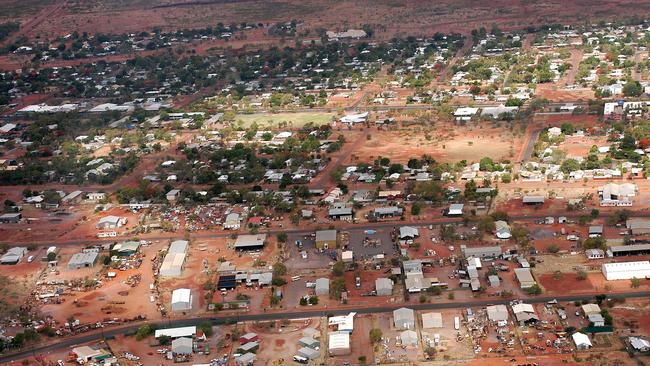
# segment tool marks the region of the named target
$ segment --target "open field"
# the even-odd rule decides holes
[[[235,125],[238,127],[249,128],[252,124],[256,124],[261,128],[277,128],[281,125],[285,125],[292,128],[300,128],[308,123],[312,123],[315,125],[321,125],[328,124],[332,121],[333,113],[324,113],[320,112],[314,113],[302,112],[300,113],[256,114],[238,114],[235,118]]]

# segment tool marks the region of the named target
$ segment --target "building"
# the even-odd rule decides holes
[[[226,216],[223,226],[224,230],[238,230],[240,227],[241,223],[241,219],[239,214],[237,213],[231,213]]]
[[[7,213],[0,215],[0,223],[19,223],[22,217],[22,213]]]
[[[76,356],[76,360],[78,364],[82,364],[87,363],[91,361],[96,361],[98,362],[110,356],[108,352],[103,351],[103,350],[88,346],[79,346],[81,347],[76,347],[72,349],[72,353]]]
[[[253,235],[242,235],[238,236],[234,245],[234,250],[259,250],[263,248],[265,244],[266,238],[266,234],[257,234]]]
[[[607,280],[629,280],[633,278],[643,279],[650,277],[650,261],[638,261],[634,262],[628,262],[606,263],[602,264],[602,272],[606,279]]]
[[[504,322],[508,320],[509,316],[508,311],[506,305],[500,304],[498,305],[492,305],[487,307],[487,316],[490,321],[499,322]]]
[[[443,328],[442,314],[441,313],[433,312],[428,312],[430,313],[426,313],[422,314],[422,326],[424,329],[439,328]]]
[[[391,218],[398,217],[402,216],[403,212],[403,208],[396,206],[389,206],[385,207],[379,207],[374,209],[373,212],[373,216],[376,218]]]
[[[168,202],[173,203],[178,199],[180,192],[180,190],[178,189],[173,189],[166,193],[166,198]]]
[[[601,200],[600,202],[600,206],[632,206],[632,198],[636,195],[637,187],[635,184],[629,183],[618,184],[610,183],[609,184],[602,186],[598,191]]]
[[[251,352],[247,352],[236,357],[234,357],[235,363],[238,366],[252,366],[254,363],[256,359],[256,354]]]
[[[587,249],[585,252],[587,259],[600,259],[604,258],[605,254],[605,253],[603,250],[599,249]]]
[[[333,249],[337,248],[337,230],[316,230],[315,244],[317,249]]]
[[[259,342],[259,338],[258,334],[251,332],[249,332],[239,337],[239,340],[240,344],[245,344],[251,342]]]
[[[586,334],[578,332],[577,332],[572,335],[572,338],[577,349],[579,350],[583,350],[588,349],[592,347],[592,343],[590,342],[589,338]]]
[[[650,341],[641,338],[635,337],[629,337],[629,341],[631,346],[635,351],[642,352],[646,352],[650,351]]]
[[[352,333],[354,329],[354,317],[356,316],[356,312],[351,312],[346,315],[342,316],[332,316],[328,318],[328,326],[335,329],[337,331]]]
[[[317,350],[313,348],[307,347],[302,347],[297,351],[297,355],[306,358],[310,360],[318,359],[320,356],[320,351]]]
[[[320,341],[311,337],[303,337],[298,340],[299,345],[313,349],[318,349],[320,346]]]
[[[627,245],[613,246],[608,249],[608,255],[612,257],[628,256],[635,255],[641,255],[650,254],[650,244],[633,244],[631,245]]]
[[[588,232],[588,236],[591,238],[598,237],[602,236],[603,232],[603,226],[601,225],[592,225],[594,226],[589,226]]]
[[[416,347],[418,342],[418,336],[416,332],[412,330],[406,330],[400,333],[400,335],[401,341],[403,346],[410,347]]]
[[[499,287],[501,283],[500,282],[500,278],[496,275],[489,275],[488,277],[488,281],[491,287]]]
[[[6,253],[0,258],[0,264],[17,264],[24,256],[27,252],[27,247],[13,247],[8,249]]]
[[[112,215],[102,217],[99,221],[96,226],[97,229],[102,230],[119,228],[126,224],[127,220],[128,219]]]
[[[587,316],[588,319],[591,325],[595,327],[604,327],[605,325],[605,320],[603,316],[599,313],[597,314],[591,314]]]
[[[79,203],[83,198],[83,192],[79,190],[76,190],[63,197],[60,201],[65,204],[70,204]]]
[[[182,311],[191,310],[192,306],[192,297],[191,290],[187,288],[180,288],[182,289],[177,289],[172,292],[171,307],[172,311]]]
[[[477,258],[497,258],[502,255],[502,251],[500,246],[476,247],[470,247],[468,248],[465,244],[460,246],[461,251],[466,258],[472,257]]]
[[[478,108],[468,107],[462,107],[455,110],[454,114],[454,118],[455,116],[456,121],[468,121],[472,119],[472,117],[476,115],[479,109]]]
[[[335,207],[329,209],[328,214],[329,218],[333,220],[352,221],[353,217],[353,211],[351,207]]]
[[[393,287],[394,285],[392,280],[388,278],[377,278],[375,281],[376,296],[390,296],[392,295]]]
[[[128,241],[124,242],[118,243],[112,247],[112,251],[116,253],[119,256],[124,257],[128,257],[134,255],[138,250],[140,245],[140,241]]]
[[[176,277],[181,275],[185,259],[186,259],[189,242],[185,240],[176,240],[171,243],[159,270],[159,275],[162,277]]]
[[[509,239],[511,236],[511,231],[509,226],[507,222],[502,220],[497,220],[499,221],[495,221],[495,234],[498,239]]]
[[[344,116],[340,119],[341,123],[353,124],[360,123],[365,123],[368,119],[368,112],[363,112],[365,113],[349,115]]]
[[[531,272],[529,268],[516,268],[514,271],[516,277],[522,289],[526,289],[534,286],[536,283]]]
[[[154,338],[158,338],[164,336],[174,339],[181,337],[193,337],[196,335],[197,327],[195,326],[190,326],[186,327],[182,327],[162,329],[156,329],[154,334]]]
[[[514,106],[509,106],[500,105],[495,107],[486,107],[482,108],[481,113],[481,117],[486,117],[494,119],[499,119],[506,116],[514,117],[517,113],[520,107]]]
[[[315,282],[315,291],[316,295],[320,296],[325,295],[329,295],[329,288],[330,282],[328,278],[317,278]]]
[[[511,306],[516,319],[520,324],[525,324],[538,321],[539,319],[535,312],[534,307],[530,304],[519,303]]]
[[[447,216],[461,216],[463,215],[463,211],[464,205],[462,204],[451,204],[446,212]]]
[[[84,250],[84,251],[74,254],[71,258],[68,263],[68,269],[76,269],[93,267],[96,264],[99,252],[94,250]]]
[[[87,194],[87,200],[92,201],[98,201],[102,200],[106,198],[106,193],[102,192],[91,192]]]
[[[650,234],[650,220],[648,219],[636,218],[626,220],[626,226],[629,231],[630,229],[630,234],[635,235],[645,235]]]
[[[528,205],[539,205],[544,204],[545,200],[544,196],[527,196],[529,195],[522,197],[522,203]]]
[[[413,240],[418,237],[419,237],[419,232],[417,228],[409,226],[401,226],[399,230],[399,236],[400,240]]]
[[[193,353],[193,339],[186,337],[180,337],[175,339],[171,343],[171,348],[172,354],[177,355],[189,355]]]
[[[338,356],[350,354],[351,350],[350,345],[350,333],[342,331],[335,331],[328,334],[329,341],[328,346],[328,352],[330,356]]]
[[[415,329],[415,315],[414,310],[402,307],[393,311],[393,320],[395,328],[400,329]]]

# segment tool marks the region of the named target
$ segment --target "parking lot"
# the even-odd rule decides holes
[[[379,254],[392,255],[395,251],[391,236],[392,229],[388,228],[381,228],[374,230],[365,230],[357,229],[348,231],[349,243],[348,248],[354,252],[354,255],[357,260],[365,260],[370,259],[374,256]]]
[[[330,262],[334,260],[330,256],[329,251],[319,252],[316,248],[314,238],[310,236],[305,237],[304,235],[296,234],[289,234],[287,241],[287,250],[289,257],[285,263],[289,270],[294,270],[317,269],[328,268]],[[300,241],[304,247],[301,249],[296,245],[296,241]],[[307,258],[303,258],[301,251],[305,251]]]

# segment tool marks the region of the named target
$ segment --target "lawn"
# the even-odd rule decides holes
[[[313,113],[309,112],[301,112],[299,113],[282,113],[274,114],[270,113],[256,114],[238,114],[235,118],[235,126],[240,127],[247,128],[255,123],[261,128],[300,128],[308,123],[312,123],[315,125],[323,125],[328,124],[332,121],[333,113],[317,112]]]

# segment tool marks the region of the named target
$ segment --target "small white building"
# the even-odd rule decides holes
[[[172,296],[171,305],[172,311],[182,311],[191,310],[192,306],[192,297],[191,290],[187,288],[180,288],[182,289],[177,289],[172,292]]]
[[[171,346],[172,354],[177,355],[189,355],[193,353],[193,342],[192,338],[180,337],[172,341]]]
[[[578,350],[583,350],[588,349],[592,347],[592,343],[590,342],[589,338],[586,334],[578,332],[577,332],[572,335],[572,337],[574,342]]]

